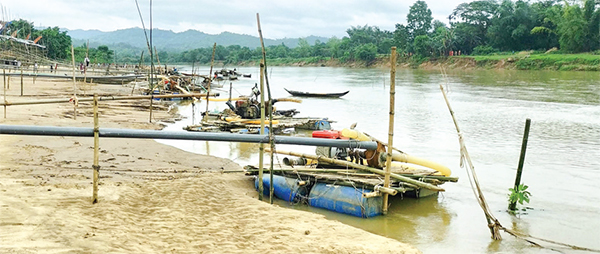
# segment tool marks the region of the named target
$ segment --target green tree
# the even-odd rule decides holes
[[[558,25],[558,32],[560,36],[559,41],[561,48],[562,49],[569,52],[581,52],[587,49],[586,43],[589,32],[588,28],[588,24],[584,17],[582,10],[579,5],[566,5],[564,8],[564,12],[562,16],[562,21]]]
[[[464,53],[468,53],[472,51],[475,46],[486,44],[486,38],[487,30],[491,23],[492,18],[496,15],[498,4],[493,0],[482,0],[468,3],[463,3],[457,6],[449,17],[450,22],[455,29],[455,33],[457,37],[457,47]]]
[[[37,43],[46,46],[48,51],[47,56],[52,59],[64,59],[70,56],[70,48],[72,43],[71,41],[71,37],[66,34],[66,31],[60,33],[60,29],[57,27],[52,28],[47,28],[38,32],[36,32],[36,36],[41,35],[42,39]]]
[[[356,60],[360,60],[368,62],[373,61],[376,57],[377,52],[377,48],[375,44],[371,43],[366,43],[368,44],[363,44],[359,46],[354,49],[354,55]]]
[[[17,37],[25,39],[28,35],[33,33],[37,31],[34,29],[34,25],[33,22],[29,22],[25,20],[21,19],[18,20],[12,21],[8,27],[7,34],[11,34],[16,31],[17,33]]]
[[[427,35],[432,27],[432,23],[431,25],[433,19],[431,11],[425,2],[420,0],[414,3],[410,8],[409,12],[407,15],[407,27],[408,31],[411,36],[411,38],[415,38],[421,35]]]
[[[395,27],[395,31],[393,32],[393,36],[394,42],[397,47],[399,51],[410,52],[412,51],[411,38],[410,34],[407,27],[401,24],[396,24]]]
[[[424,57],[431,56],[431,42],[430,38],[426,35],[420,35],[415,38],[413,45],[415,52],[416,56]]]

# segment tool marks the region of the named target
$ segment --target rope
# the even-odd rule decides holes
[[[491,212],[480,187],[476,173],[470,157],[467,150],[462,133],[461,133],[453,111],[450,105],[445,91],[443,85],[439,85],[456,128],[460,146],[460,167],[462,168],[466,166],[466,171],[474,194],[485,215],[492,235],[492,239],[497,240],[501,240],[500,230],[504,231],[509,234],[528,242],[533,245],[538,247],[550,249],[556,251],[561,251],[541,245],[528,238],[530,238],[570,248],[576,250],[582,250],[600,253],[600,250],[591,249],[540,238],[534,237],[530,235],[517,232],[504,227],[494,216]],[[446,76],[446,75],[443,70],[443,75]]]

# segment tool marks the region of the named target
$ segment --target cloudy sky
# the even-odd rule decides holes
[[[417,0],[261,0],[225,0],[221,1],[191,0],[153,0],[153,27],[178,32],[193,29],[212,34],[216,34],[226,31],[257,36],[256,13],[260,13],[260,19],[264,37],[273,39],[305,37],[311,35],[340,38],[347,35],[345,31],[352,26],[377,26],[381,29],[393,31],[396,23],[405,23],[409,8]],[[138,13],[135,0],[1,0],[2,19],[24,19],[34,22],[34,26],[57,26],[72,30],[76,29],[109,31],[142,26]],[[456,0],[430,0],[426,3],[432,11],[434,18],[446,22],[448,16],[457,5],[466,1]],[[138,0],[145,24],[148,29],[150,8],[149,0]]]

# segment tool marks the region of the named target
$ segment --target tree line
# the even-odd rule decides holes
[[[558,53],[573,53],[597,51],[600,47],[600,8],[595,0],[576,1],[572,0],[510,1],[482,0],[459,4],[448,17],[448,23],[433,19],[432,13],[425,1],[417,1],[410,8],[406,18],[406,24],[395,24],[395,31],[380,30],[377,26],[358,26],[347,29],[347,36],[340,39],[334,37],[325,42],[318,41],[312,46],[300,38],[299,47],[290,48],[283,44],[267,47],[267,57],[273,59],[336,59],[342,62],[351,61],[373,61],[378,54],[389,54],[390,47],[395,46],[403,56],[436,57],[447,56],[453,53],[483,55],[499,52],[530,50],[546,51],[556,47]],[[236,46],[217,46],[215,60],[233,63],[261,59],[261,48],[252,49]],[[212,51],[210,48],[201,48],[163,57],[173,62],[192,62],[209,63]]]
[[[395,31],[383,30],[376,26],[367,25],[352,27],[346,30],[347,36],[340,38],[333,37],[326,42],[316,41],[312,46],[304,39],[300,39],[297,47],[291,48],[283,44],[266,47],[267,57],[271,59],[314,61],[335,59],[341,62],[360,61],[368,62],[376,59],[378,54],[389,54],[391,46],[396,46],[398,51],[404,56],[429,57],[444,57],[453,53],[481,55],[503,52],[530,50],[546,51],[555,47],[559,53],[593,52],[600,49],[600,11],[595,0],[568,0],[512,1],[480,0],[458,5],[448,17],[448,23],[433,19],[432,13],[425,1],[416,1],[410,8],[406,18],[406,24],[395,24]],[[106,46],[101,46],[96,49],[90,49],[90,59],[94,62],[106,63],[115,62],[135,64],[140,62],[149,63],[150,59],[148,52],[141,58],[139,50],[129,49],[117,54]],[[251,48],[234,45],[228,46],[217,45],[215,52],[215,61],[227,63],[236,63],[259,60],[263,54],[261,48]],[[70,57],[70,37],[56,27],[35,32],[44,35],[43,44],[48,47],[48,56],[60,59]],[[210,63],[212,55],[212,48],[199,48],[180,52],[159,51],[156,55],[158,61],[165,63]],[[76,61],[82,61],[87,49],[84,45],[76,48]],[[29,26],[26,30],[33,31],[33,24],[22,20],[11,25]]]

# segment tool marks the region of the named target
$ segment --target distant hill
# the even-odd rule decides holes
[[[209,34],[195,30],[189,30],[177,33],[167,30],[153,29],[153,44],[157,49],[162,51],[177,52],[199,48],[212,47],[213,43],[224,46],[237,45],[248,47],[252,49],[260,47],[260,41],[258,37],[249,35],[225,32],[215,35]],[[91,47],[96,47],[100,45],[106,45],[112,48],[126,47],[143,49],[147,47],[143,29],[139,28],[129,28],[110,32],[104,32],[97,30],[67,30],[67,34],[72,37],[74,46],[78,46],[84,44],[88,39]],[[285,38],[283,39],[264,39],[265,46],[284,44],[292,49],[298,45],[299,38]],[[310,45],[314,45],[315,41],[327,42],[329,38],[313,36],[310,36],[305,38]]]

